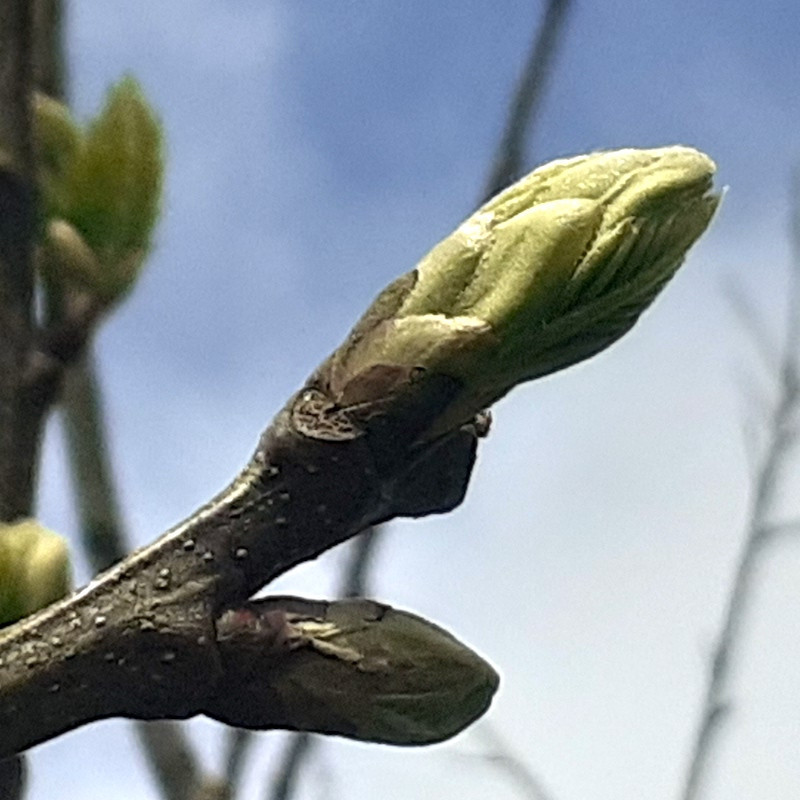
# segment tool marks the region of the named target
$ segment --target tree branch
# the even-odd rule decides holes
[[[311,734],[302,733],[293,735],[289,740],[279,769],[273,780],[269,793],[270,800],[290,800],[295,794],[297,783],[303,766],[307,761],[313,750],[315,739]]]
[[[33,276],[31,266],[35,213],[35,196],[32,183],[33,163],[29,100],[33,84],[32,59],[34,30],[29,0],[9,0],[0,5],[0,521],[11,521],[30,514],[33,503],[35,465],[38,454],[38,429],[35,423],[36,408],[27,407],[24,389],[24,378],[32,334]],[[24,790],[25,764],[19,757],[0,761],[0,795],[11,800],[21,797]]]
[[[558,47],[563,38],[571,0],[548,0],[539,28],[510,106],[505,129],[500,141],[486,184],[484,196],[487,200],[509,185],[522,174],[526,160],[526,144],[543,100],[547,84],[552,74],[552,67]]]
[[[239,789],[245,764],[245,760],[253,741],[253,731],[237,728],[230,731],[227,740],[226,753],[224,761],[223,779],[231,798],[236,798]]]
[[[553,800],[553,796],[543,785],[540,779],[532,772],[527,764],[514,752],[510,746],[491,725],[485,724],[480,727],[480,732],[487,741],[488,747],[488,752],[481,754],[480,758],[508,777],[518,788],[522,795],[530,800]]]
[[[462,500],[474,459],[476,436],[469,426],[427,444],[415,444],[412,437],[399,447],[398,430],[424,432],[452,394],[436,380],[410,408],[407,397],[390,394],[380,397],[381,415],[356,423],[334,415],[323,391],[326,371],[324,366],[279,414],[263,436],[253,459],[232,484],[193,516],[94,581],[80,593],[14,625],[0,635],[0,755],[9,755],[90,721],[116,715],[139,719],[184,718],[200,713],[225,714],[225,693],[216,692],[227,680],[216,629],[218,617],[287,569],[350,537],[371,524],[399,514],[449,510]],[[417,487],[412,478],[421,468],[440,471],[435,495],[429,487]]]
[[[33,500],[34,468],[38,447],[32,439],[31,420],[32,411],[24,396],[23,380],[31,348],[33,281],[31,265],[35,203],[32,181],[32,149],[29,102],[33,76],[32,69],[33,31],[31,5],[27,0],[11,0],[0,5],[0,520],[10,521],[30,513]]]
[[[777,397],[768,424],[768,438],[762,461],[754,480],[751,504],[741,553],[730,588],[725,610],[713,651],[697,729],[681,793],[682,800],[698,800],[715,745],[731,705],[727,696],[732,664],[737,654],[752,594],[752,587],[764,544],[772,541],[786,527],[771,523],[790,446],[796,435],[794,423],[800,407],[800,379],[797,356],[800,339],[800,223],[800,186],[796,180],[794,188],[792,229],[795,260],[790,276],[789,304],[782,355],[777,366]]]

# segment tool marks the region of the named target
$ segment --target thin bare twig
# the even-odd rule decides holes
[[[313,750],[316,739],[308,734],[296,734],[291,736],[280,767],[274,779],[273,785],[269,793],[270,800],[290,800],[294,795],[302,767],[307,761]]]
[[[486,200],[496,194],[522,175],[526,164],[526,144],[537,117],[552,68],[557,47],[563,37],[571,0],[549,0],[535,35],[531,49],[509,107],[506,126],[486,182],[483,194]],[[369,576],[377,545],[382,539],[385,528],[367,530],[353,541],[351,555],[343,574],[342,596],[364,596],[368,594]],[[300,770],[314,752],[317,737],[302,733],[293,735],[284,753],[283,760],[268,796],[272,800],[291,800]]]
[[[502,774],[508,777],[518,789],[521,795],[532,800],[552,800],[553,796],[546,790],[541,781],[531,770],[524,760],[517,755],[509,744],[492,725],[487,723],[479,726],[477,731],[487,742],[488,748],[486,752],[477,757],[494,767]]]
[[[750,298],[739,283],[728,281],[722,287],[723,294],[727,302],[728,307],[749,338],[764,367],[773,374],[779,371],[781,355],[780,344],[767,329],[763,318],[754,307]]]
[[[101,572],[126,556],[130,549],[122,521],[109,455],[99,387],[91,353],[87,353],[81,360],[67,371],[64,382],[62,399],[68,458],[78,506],[83,545],[94,571]],[[191,800],[200,779],[196,756],[182,726],[174,721],[134,722],[149,765],[166,800]]]
[[[101,572],[126,556],[130,549],[123,526],[109,457],[99,388],[91,350],[65,373],[62,398],[69,456],[85,551],[95,572]],[[198,783],[197,759],[182,727],[173,721],[135,722],[146,758],[166,800],[189,800]],[[35,81],[38,89],[63,101],[65,92],[64,28],[63,10],[61,0],[39,0],[35,7],[37,38],[34,60]],[[82,341],[72,357],[86,344]],[[91,328],[87,323],[82,330]]]
[[[484,199],[488,199],[506,187],[522,175],[526,161],[526,146],[541,106],[549,80],[553,72],[553,65],[558,46],[563,39],[571,0],[549,0],[547,4],[532,47],[510,105],[505,129],[497,149],[484,191]]]
[[[223,778],[232,798],[236,797],[240,787],[242,774],[247,756],[251,749],[254,735],[252,731],[240,728],[235,728],[230,731],[228,735],[225,760],[225,766],[223,770]]]
[[[767,441],[760,468],[754,480],[751,505],[739,561],[731,584],[726,607],[713,651],[696,734],[681,794],[682,800],[698,800],[713,754],[713,748],[731,705],[728,695],[731,667],[736,657],[752,594],[752,588],[764,544],[773,541],[776,533],[785,527],[770,522],[790,448],[797,436],[796,419],[800,406],[800,378],[797,354],[800,341],[800,207],[800,186],[796,178],[794,184],[792,231],[795,258],[790,277],[788,312],[782,354],[777,368],[778,388],[773,410],[768,421]]]
[[[30,514],[32,509],[35,462],[38,452],[31,418],[36,416],[24,392],[24,377],[33,334],[33,275],[31,264],[34,231],[35,201],[32,183],[32,145],[29,104],[33,74],[32,68],[33,32],[31,5],[27,0],[10,0],[0,5],[0,519],[7,521]]]

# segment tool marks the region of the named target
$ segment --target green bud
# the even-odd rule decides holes
[[[294,598],[269,598],[252,603],[247,609],[227,611],[216,625],[225,676],[215,699],[204,712],[231,724],[260,728],[281,728],[341,735],[355,739],[401,745],[420,745],[440,741],[456,734],[486,711],[498,686],[498,676],[484,660],[445,631],[422,618],[363,599],[323,603]]]
[[[26,519],[15,523],[0,523],[0,625],[9,624],[65,596],[70,590],[70,566],[68,549],[65,539],[42,526],[34,519]]]
[[[49,222],[46,226],[39,263],[41,270],[51,280],[58,284],[65,281],[70,284],[91,291],[96,291],[97,287],[105,286],[106,277],[104,268],[94,252],[74,226],[62,219],[56,219]]]
[[[413,274],[381,295],[330,362],[328,383],[335,400],[347,396],[347,386],[376,365],[412,367],[456,379],[463,388],[428,434],[435,435],[455,428],[504,395],[516,384],[560,370],[599,352],[627,332],[677,270],[689,248],[708,226],[720,198],[710,192],[715,166],[707,156],[691,148],[677,146],[650,150],[623,150],[556,161],[539,168],[486,203],[422,260]]]
[[[103,110],[84,132],[78,129],[66,108],[52,99],[38,98],[34,106],[40,165],[40,180],[46,210],[45,241],[49,271],[57,273],[63,267],[62,279],[69,281],[77,277],[104,302],[111,303],[131,288],[149,249],[159,207],[163,176],[162,139],[159,123],[134,78],[125,78],[110,90]],[[60,247],[61,237],[53,234],[52,222],[67,225],[91,252],[100,268],[74,269],[74,248],[62,254]],[[62,255],[67,263],[60,264]]]
[[[44,94],[36,93],[34,96],[33,113],[39,186],[45,218],[51,218],[59,213],[65,202],[65,185],[66,175],[82,143],[82,134],[66,105]]]

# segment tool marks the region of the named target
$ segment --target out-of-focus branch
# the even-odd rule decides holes
[[[542,103],[547,85],[553,71],[553,65],[557,49],[563,38],[571,0],[548,0],[527,61],[524,67],[509,108],[505,129],[497,149],[485,187],[484,198],[488,199],[509,185],[522,174],[526,160],[526,146]]]
[[[9,521],[30,514],[33,502],[34,467],[37,451],[35,432],[36,413],[26,394],[24,384],[26,364],[29,357],[33,330],[32,303],[34,282],[31,266],[35,204],[32,180],[32,145],[28,101],[32,87],[32,69],[33,31],[31,5],[27,0],[10,0],[0,5],[0,520]]]
[[[319,736],[307,733],[298,733],[289,737],[280,765],[267,793],[270,800],[289,800],[293,797],[302,768],[314,754],[317,745],[321,744]],[[362,597],[368,595],[369,573],[384,527],[371,527],[358,536],[349,547],[349,557],[344,569],[339,593],[340,597]]]
[[[33,55],[33,70],[34,84],[38,90],[52,97],[61,98],[65,96],[66,78],[66,61],[64,57],[64,12],[62,0],[36,0],[33,11],[36,34],[36,45]]]
[[[535,123],[552,69],[557,48],[563,37],[571,0],[549,0],[534,36],[530,51],[510,104],[506,124],[483,191],[483,200],[492,197],[522,175],[526,164],[526,144]],[[343,573],[341,594],[346,597],[369,595],[370,570],[373,563],[375,551],[385,532],[385,527],[370,529],[361,534],[351,545],[351,555]],[[283,759],[267,795],[272,800],[292,800],[300,771],[313,753],[316,737],[302,733],[290,738],[283,755]]]
[[[307,762],[313,751],[316,738],[308,734],[297,734],[290,737],[280,766],[273,780],[273,784],[268,794],[270,800],[289,800],[294,797],[298,780],[303,767]]]
[[[83,546],[94,572],[104,571],[127,555],[130,549],[122,520],[113,473],[108,453],[107,436],[103,417],[101,394],[91,351],[66,372],[62,393],[62,401],[68,455],[75,496],[77,500]],[[191,800],[200,780],[196,754],[181,725],[169,720],[147,722],[139,721],[134,723],[151,771],[166,800]]]
[[[94,573],[102,572],[126,556],[130,548],[121,517],[113,473],[109,458],[106,432],[102,409],[102,401],[92,353],[86,353],[82,359],[67,371],[62,392],[62,411],[71,478],[78,507],[82,540],[85,552]]]
[[[106,442],[100,395],[90,351],[75,366],[65,372],[62,393],[68,453],[86,553],[95,572],[101,572],[126,556],[130,549],[123,529]],[[180,725],[171,721],[135,722],[152,771],[166,800],[188,800],[197,781],[196,757]],[[64,14],[61,0],[37,0],[33,8],[36,42],[32,59],[34,83],[38,90],[60,100],[64,100],[66,85],[66,65],[64,55]],[[59,380],[61,370],[57,369],[48,385],[54,390]],[[72,336],[78,343],[76,353],[86,343]],[[88,331],[91,325],[79,325],[81,331]],[[71,361],[69,357],[58,360],[64,363]]]
[[[242,728],[235,728],[229,732],[226,745],[226,753],[224,761],[223,780],[228,789],[231,798],[236,798],[240,786],[247,756],[253,743],[253,732]]]
[[[0,5],[0,521],[10,521],[31,514],[33,502],[35,465],[38,454],[38,415],[27,401],[24,382],[33,329],[32,320],[33,281],[31,264],[35,211],[35,198],[32,186],[32,142],[29,103],[33,77],[31,65],[34,31],[29,0],[8,0]],[[25,782],[25,765],[21,756],[0,760],[0,796],[12,800],[23,796]]]
[[[487,748],[485,752],[478,755],[480,759],[508,778],[517,788],[522,796],[534,800],[552,800],[553,796],[546,790],[541,781],[492,725],[485,723],[475,731],[487,741]]]
[[[704,780],[713,756],[714,746],[732,703],[728,695],[731,671],[739,648],[752,594],[753,584],[764,546],[778,535],[787,531],[787,526],[771,522],[791,447],[797,440],[797,416],[800,411],[800,374],[798,362],[798,346],[800,342],[800,181],[794,177],[792,232],[794,259],[790,276],[790,287],[783,349],[777,369],[777,389],[773,408],[767,423],[767,439],[760,466],[753,480],[751,505],[740,557],[730,588],[726,607],[713,651],[696,734],[681,794],[682,800],[697,800],[701,795]]]
[[[379,545],[383,540],[384,528],[376,527],[368,530],[361,534],[351,545],[349,558],[343,576],[340,591],[341,597],[363,597],[369,595],[370,572]]]

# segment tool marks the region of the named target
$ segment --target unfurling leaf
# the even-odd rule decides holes
[[[366,741],[419,746],[454,736],[486,711],[498,684],[498,676],[484,660],[444,630],[417,616],[366,600],[351,600],[328,603],[279,597],[252,602],[246,608],[227,611],[216,624],[224,673],[213,702],[204,712],[229,724],[260,729],[277,728],[334,734]]]
[[[428,433],[427,438],[455,429],[521,382],[549,374],[596,354],[628,331],[680,266],[688,249],[708,226],[720,197],[710,192],[715,166],[708,157],[694,149],[676,146],[650,150],[621,150],[556,161],[539,168],[486,203],[422,260],[415,271],[392,284],[381,294],[325,368],[325,387],[333,400],[346,407],[349,386],[377,367],[416,369],[418,374],[443,375],[458,381],[460,389]]]
[[[40,525],[36,519],[25,519],[14,523],[0,523],[0,625],[9,624],[65,596],[70,588],[70,569],[68,548],[64,538]]]
[[[162,138],[159,123],[134,78],[125,78],[110,90],[103,111],[83,131],[78,127],[65,106],[50,98],[36,97],[34,112],[41,192],[44,199],[44,267],[51,279],[73,283],[94,293],[102,302],[111,303],[127,292],[135,281],[150,246],[159,208],[163,177]],[[78,252],[85,253],[82,259],[75,258]]]

